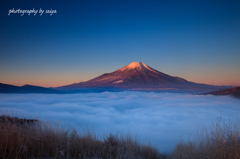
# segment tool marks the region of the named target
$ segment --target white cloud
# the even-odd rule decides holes
[[[60,121],[64,124],[68,124],[80,127],[87,125],[94,128],[97,132],[103,133],[118,132],[122,132],[126,133],[130,131],[134,135],[137,133],[140,138],[144,141],[150,141],[158,146],[160,150],[165,150],[167,151],[172,148],[174,143],[178,137],[185,137],[195,132],[197,126],[202,125],[209,127],[212,123],[212,121],[216,121],[218,117],[222,116],[222,121],[236,121],[240,114],[239,99],[226,96],[208,96],[170,93],[156,93],[134,92],[106,92],[102,93],[74,94],[46,95],[48,94],[0,94],[0,110],[5,111],[7,108],[9,111],[14,110],[14,114],[23,115],[26,117],[31,116],[39,116],[39,112],[41,115],[40,119],[51,119]]]

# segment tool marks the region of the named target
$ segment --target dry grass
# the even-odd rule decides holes
[[[158,150],[150,145],[146,145],[142,144],[136,139],[128,135],[110,134],[106,136],[97,136],[94,132],[87,130],[79,132],[72,128],[70,129],[65,129],[57,124],[53,124],[49,122],[44,122],[42,121],[34,124],[26,120],[20,120],[16,118],[10,118],[5,115],[0,120],[0,159],[16,159],[27,158],[31,159],[44,158],[52,159],[59,158],[63,158],[102,159],[161,159],[166,157],[164,155],[160,154]]]
[[[239,121],[235,124],[234,124],[229,121],[229,123],[225,123],[220,121],[220,118],[217,122],[212,124],[212,127],[210,133],[206,128],[202,128],[198,131],[194,141],[191,141],[187,142],[181,141],[177,144],[173,154],[171,158],[178,159],[239,159],[240,157],[240,128]]]
[[[173,153],[168,157],[159,152],[157,149],[149,144],[141,144],[137,138],[133,138],[131,135],[115,134],[111,134],[103,136],[96,135],[95,132],[88,129],[77,131],[73,128],[65,129],[56,123],[47,122],[32,120],[30,121],[25,119],[11,118],[3,114],[0,118],[0,159],[20,159],[24,158],[31,159],[57,159],[66,158],[70,159],[74,158],[89,159],[161,159],[165,158],[178,159],[240,159],[240,130],[239,121],[237,124],[220,122],[220,120],[213,124],[210,132],[204,128],[199,129],[194,140],[188,142],[182,141],[178,142]]]

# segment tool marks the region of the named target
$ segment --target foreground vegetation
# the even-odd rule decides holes
[[[65,129],[57,124],[53,124],[49,122],[42,122],[42,121],[11,118],[5,115],[5,116],[0,117],[0,159],[5,159],[16,158],[14,159],[27,158],[31,159],[44,158],[50,159],[57,158],[63,158],[102,159],[161,159],[165,158],[180,159],[236,159],[240,158],[240,137],[239,124],[233,124],[231,123],[227,124],[219,121],[212,125],[212,129],[209,133],[207,129],[202,128],[197,133],[196,137],[192,140],[188,142],[184,141],[179,141],[171,154],[167,156],[159,152],[158,149],[148,144],[142,144],[135,138],[130,135],[112,134],[105,136],[96,135],[95,132],[88,130],[78,132],[74,129]]]
[[[161,159],[165,157],[165,156],[159,153],[157,149],[148,144],[140,144],[138,140],[128,135],[110,134],[106,136],[101,137],[96,135],[94,132],[87,130],[78,133],[75,129],[70,129],[66,130],[57,124],[53,124],[49,122],[33,123],[25,122],[27,123],[20,123],[20,120],[16,118],[10,118],[6,116],[0,117],[0,158],[4,159],[13,158],[32,158],[63,158],[104,159],[151,159]]]
[[[239,121],[235,124],[230,122],[228,123],[221,122],[220,119],[217,122],[212,124],[212,127],[210,131],[208,129],[204,128],[200,128],[197,132],[195,137],[193,141],[186,142],[182,141],[179,141],[175,148],[175,149],[172,155],[172,158],[177,159],[240,159],[240,128]]]

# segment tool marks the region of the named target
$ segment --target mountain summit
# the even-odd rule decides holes
[[[126,70],[129,69],[127,70],[132,69],[137,69],[141,70],[142,69],[146,69],[150,71],[154,71],[154,70],[142,62],[133,62],[128,65],[118,70],[122,71]]]
[[[117,70],[111,73],[106,73],[102,75],[88,81],[84,82],[77,83],[65,86],[60,87],[57,89],[70,89],[93,88],[109,88],[114,89],[147,90],[167,90],[171,89],[190,90],[215,90],[223,88],[227,88],[225,87],[215,86],[203,84],[199,84],[191,82],[179,77],[175,77],[165,74],[154,69],[142,62],[133,62],[128,65]]]

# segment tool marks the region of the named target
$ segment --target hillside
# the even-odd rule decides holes
[[[220,90],[207,93],[205,94],[219,95],[229,95],[240,96],[240,85],[239,87],[235,87],[227,89],[224,89]]]
[[[52,89],[43,87],[28,85],[20,86],[22,87],[6,84],[0,83],[0,93],[45,93],[49,94],[62,93],[62,92]]]

